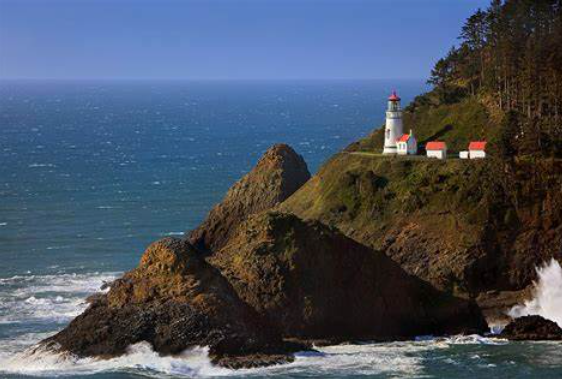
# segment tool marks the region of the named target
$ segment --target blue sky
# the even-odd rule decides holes
[[[434,62],[456,42],[463,21],[479,7],[486,8],[489,0],[112,0],[0,0],[0,78],[179,79],[393,79],[426,78]]]

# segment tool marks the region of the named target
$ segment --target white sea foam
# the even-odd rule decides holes
[[[17,275],[7,278],[0,278],[0,323],[4,324],[28,322],[67,322],[72,318],[80,314],[86,307],[85,298],[92,293],[99,292],[101,287],[104,283],[113,281],[118,273],[93,273],[89,274],[32,275]]]
[[[48,163],[33,163],[28,165],[29,168],[33,168],[50,167],[56,167],[56,165]]]
[[[533,296],[532,300],[526,302],[522,305],[518,305],[512,308],[508,313],[511,317],[515,318],[530,315],[539,315],[556,322],[562,328],[562,268],[557,260],[553,259],[549,263],[537,268],[538,281],[534,285]]]
[[[206,348],[195,348],[173,357],[162,357],[153,351],[147,342],[131,346],[128,353],[124,356],[108,360],[78,358],[68,354],[62,355],[44,351],[33,351],[28,348],[59,330],[62,325],[83,311],[86,306],[84,299],[88,294],[98,291],[101,285],[114,279],[119,273],[93,273],[88,274],[34,275],[19,275],[0,279],[0,323],[57,322],[49,332],[22,334],[3,339],[0,348],[0,378],[2,372],[46,377],[65,375],[84,375],[102,372],[128,371],[147,376],[161,377],[165,375],[185,377],[206,377],[229,376],[233,377],[294,376],[318,376],[378,375],[388,377],[401,377],[424,376],[424,357],[427,352],[448,349],[455,345],[484,344],[496,344],[501,342],[477,336],[459,336],[448,338],[421,338],[417,341],[381,343],[350,344],[322,347],[318,347],[317,351],[296,353],[294,362],[270,367],[241,370],[230,370],[212,365]]]
[[[164,374],[177,376],[196,377],[220,376],[229,375],[234,371],[215,367],[211,364],[206,348],[196,348],[188,350],[175,357],[162,357],[153,351],[148,343],[139,343],[130,347],[127,354],[117,358],[106,360],[87,358],[79,358],[66,354],[56,354],[43,350],[29,350],[12,356],[0,361],[0,370],[9,373],[40,376],[93,374],[95,373],[122,370],[141,372],[146,375],[155,374]]]
[[[315,351],[297,353],[292,363],[262,368],[231,370],[214,366],[208,356],[208,349],[203,347],[193,348],[173,357],[163,357],[154,352],[148,343],[141,343],[131,346],[127,354],[117,358],[106,360],[77,358],[71,355],[54,354],[43,350],[35,351],[30,350],[7,357],[0,356],[0,366],[5,372],[39,376],[90,374],[100,372],[130,371],[152,376],[170,375],[184,377],[208,377],[231,376],[238,377],[273,376],[277,375],[288,376],[309,376],[322,377],[328,375],[332,377],[355,375],[377,375],[388,377],[402,378],[423,376],[424,363],[423,354],[433,350],[446,349],[458,344],[497,344],[494,341],[475,335],[470,336],[389,343],[348,344],[323,347],[317,347]]]

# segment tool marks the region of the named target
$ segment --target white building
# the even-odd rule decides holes
[[[469,153],[470,159],[476,159],[485,158],[486,156],[486,152],[485,150],[487,142],[485,141],[473,141],[475,142],[470,142],[469,147]]]
[[[429,158],[446,159],[447,155],[447,147],[445,142],[442,142],[435,141],[431,142],[428,142],[426,146],[427,157]]]
[[[460,151],[459,154],[459,158],[462,159],[469,159],[469,151]]]
[[[397,147],[397,155],[417,155],[417,141],[414,135],[412,130],[410,130],[410,134],[405,134],[398,138],[396,143]]]
[[[388,101],[388,108],[386,114],[385,139],[383,154],[397,154],[397,141],[403,134],[403,127],[402,112],[400,104],[400,99],[394,90]]]

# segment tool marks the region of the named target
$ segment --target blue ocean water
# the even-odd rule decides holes
[[[208,361],[204,347],[187,352],[181,357],[159,357],[143,344],[131,347],[129,356],[109,361],[62,359],[54,356],[28,357],[21,352],[39,340],[58,331],[85,308],[83,300],[103,284],[135,266],[147,244],[161,237],[180,234],[198,225],[212,205],[220,200],[230,185],[251,169],[261,154],[274,143],[287,142],[303,155],[313,173],[331,155],[383,123],[387,94],[396,87],[406,102],[425,90],[424,81],[243,82],[26,82],[0,82],[0,377],[52,376],[111,378],[197,376],[272,377],[439,377],[464,378],[487,375],[504,378],[538,376],[545,378],[562,376],[562,348],[556,343],[516,343],[496,342],[477,336],[383,344],[348,345],[320,348],[318,353],[299,353],[295,364],[238,372],[213,367]]]

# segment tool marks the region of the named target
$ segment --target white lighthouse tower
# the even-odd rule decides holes
[[[400,105],[400,98],[394,90],[388,101],[388,108],[386,114],[385,139],[383,154],[397,154],[397,139],[403,135],[403,128],[402,111]]]

